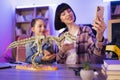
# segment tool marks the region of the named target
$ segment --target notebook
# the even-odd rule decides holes
[[[6,63],[0,63],[0,69],[2,69],[11,68],[12,66],[10,64]]]
[[[109,70],[120,70],[120,60],[104,60],[104,64],[103,64],[106,69]]]

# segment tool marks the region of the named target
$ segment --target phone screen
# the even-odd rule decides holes
[[[96,18],[100,17],[98,18],[103,18],[104,12],[104,7],[102,6],[97,6],[96,17]]]

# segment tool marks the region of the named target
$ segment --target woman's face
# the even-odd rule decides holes
[[[66,24],[70,24],[74,22],[74,15],[71,9],[67,9],[63,11],[60,15],[61,22],[65,23]]]
[[[33,31],[35,35],[43,35],[45,30],[45,27],[46,25],[44,21],[40,19],[39,19],[37,20],[36,20],[35,24],[32,28],[32,32]]]

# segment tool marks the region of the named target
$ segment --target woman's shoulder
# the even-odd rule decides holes
[[[84,31],[88,31],[92,29],[92,25],[90,24],[79,24],[81,30]]]
[[[94,33],[92,34],[96,35],[96,32],[93,28],[92,30],[93,25],[91,24],[80,24],[82,25],[78,25],[80,26],[80,30],[83,32]]]
[[[60,37],[61,36],[66,32],[69,30],[66,28],[58,35]]]
[[[96,32],[93,28],[92,30],[93,25],[91,24],[82,24],[80,28],[82,29],[82,31],[86,32],[86,31],[94,34],[95,36],[96,34]]]

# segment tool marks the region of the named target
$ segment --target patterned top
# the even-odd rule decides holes
[[[103,63],[104,56],[105,46],[106,42],[104,38],[103,42],[99,42],[97,41],[95,36],[92,31],[90,27],[86,26],[80,26],[80,28],[77,35],[79,36],[77,36],[77,40],[76,44],[77,42],[76,46],[77,44],[76,48],[77,56],[77,60],[76,64],[79,64],[83,62],[87,59],[89,62],[97,64],[95,63]],[[67,60],[68,55],[67,53],[63,53],[62,50],[59,50],[59,51],[56,56],[56,59],[58,63],[65,64],[66,62],[66,58]],[[63,32],[60,36],[64,34],[65,33],[67,32]]]
[[[74,48],[67,51],[66,50],[66,54],[68,54],[66,60],[66,64],[76,64],[77,60],[77,56],[76,49],[74,46]],[[73,37],[74,35],[74,39],[69,38],[69,40],[65,38],[64,43],[64,44],[68,43],[66,44],[76,43],[77,33],[78,35],[78,29],[73,36],[72,34]],[[67,31],[66,33],[68,33]],[[71,40],[70,41],[70,39],[71,39]]]

